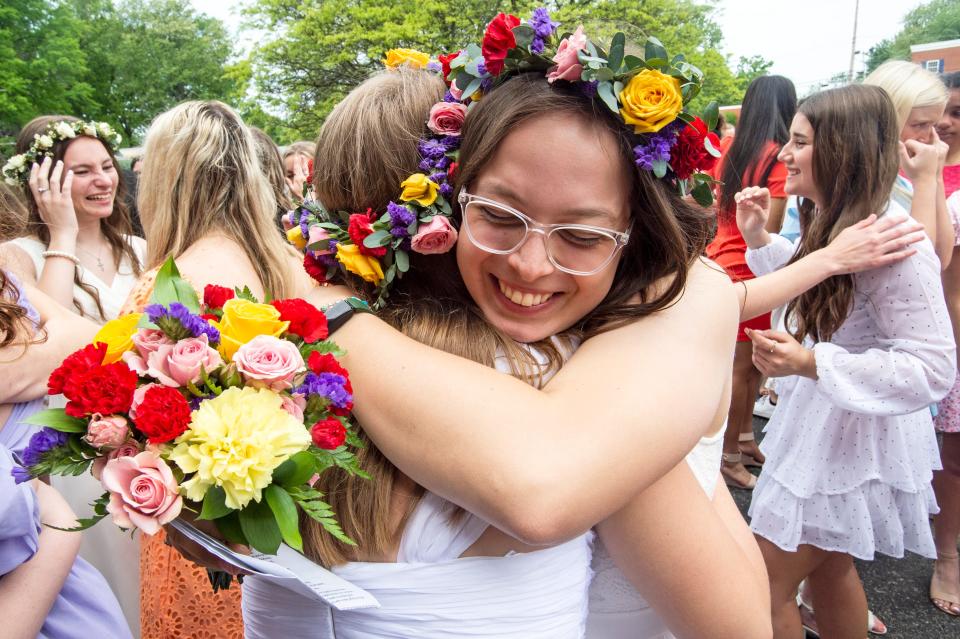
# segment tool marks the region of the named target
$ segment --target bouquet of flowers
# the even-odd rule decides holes
[[[69,356],[48,378],[49,393],[66,396],[66,408],[41,411],[28,420],[44,427],[32,437],[14,474],[19,481],[45,474],[78,475],[90,469],[106,491],[93,505],[94,516],[78,521],[82,530],[109,515],[117,526],[153,534],[188,508],[201,520],[212,520],[226,539],[274,555],[281,542],[302,551],[299,510],[321,524],[328,533],[350,544],[329,507],[312,485],[318,474],[334,467],[363,476],[350,447],[361,445],[351,427],[352,389],[347,371],[337,362],[337,346],[327,340],[326,316],[303,299],[275,300],[268,304],[259,303],[249,292],[208,285],[201,305],[191,285],[181,280],[172,259],[159,270],[151,303],[142,314],[130,314],[105,324],[91,344]]]

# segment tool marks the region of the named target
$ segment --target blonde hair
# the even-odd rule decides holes
[[[937,75],[924,69],[915,63],[898,60],[891,60],[882,64],[864,79],[863,84],[880,87],[889,95],[896,111],[899,130],[903,130],[912,109],[920,107],[935,106],[945,106],[948,100],[948,93],[946,87]]]
[[[274,297],[285,297],[291,292],[293,277],[289,259],[298,257],[295,251],[277,232],[274,221],[278,203],[258,161],[252,135],[240,118],[229,106],[217,101],[188,101],[156,117],[149,130],[145,144],[145,159],[139,185],[138,204],[148,237],[148,265],[155,267],[171,256],[180,256],[201,237],[218,233],[230,238],[242,247],[264,288]]]
[[[313,158],[316,150],[316,145],[314,142],[306,141],[296,141],[287,146],[282,153],[282,161],[294,155],[301,155],[308,158]]]

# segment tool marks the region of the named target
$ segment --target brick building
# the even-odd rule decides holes
[[[948,73],[960,70],[960,39],[950,40],[914,45],[910,47],[912,61],[935,73]]]

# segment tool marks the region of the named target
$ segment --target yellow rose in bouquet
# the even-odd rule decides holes
[[[143,313],[132,313],[107,322],[96,334],[93,339],[93,343],[103,343],[107,345],[107,351],[103,364],[109,364],[119,361],[123,353],[134,347],[133,337],[138,331],[137,326]]]
[[[252,302],[241,298],[234,298],[227,301],[223,306],[223,314],[221,320],[214,325],[220,330],[221,340],[219,350],[224,357],[231,360],[239,347],[248,342],[259,335],[267,335],[279,337],[289,328],[289,322],[280,320],[280,312],[271,305]]]

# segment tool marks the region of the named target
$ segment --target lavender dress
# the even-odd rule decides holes
[[[24,419],[41,408],[42,400],[13,404],[12,413],[0,430],[0,579],[33,557],[38,549],[41,530],[38,501],[35,493],[28,483],[16,484],[11,473],[17,455],[27,444],[36,427],[23,423]],[[42,639],[130,638],[131,634],[122,614],[116,598],[99,572],[78,556],[38,635]],[[36,322],[38,317],[21,292],[19,302]]]

